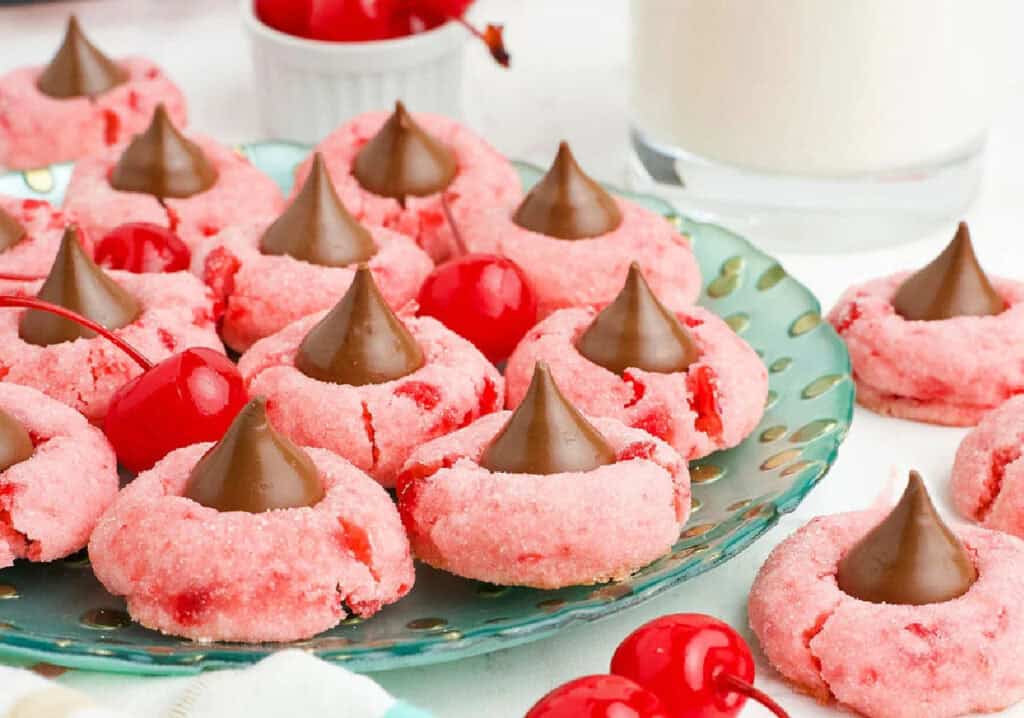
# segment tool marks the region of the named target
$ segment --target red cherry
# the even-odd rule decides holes
[[[754,662],[749,648],[741,636],[727,624],[710,616],[699,614],[670,614],[645,624],[629,635],[618,647],[611,661],[611,673],[627,677],[659,696],[673,718],[731,718],[739,713],[749,696],[755,699],[781,718],[789,717],[774,701],[752,686],[754,678]]]
[[[265,24],[279,31],[296,36],[308,37],[309,17],[311,12],[312,0],[255,0],[254,8],[256,16]]]
[[[673,718],[656,695],[627,678],[615,675],[592,675],[580,678],[560,686],[543,697],[528,711],[525,718]]]
[[[172,450],[198,442],[220,439],[240,409],[247,403],[246,389],[237,368],[226,356],[208,348],[191,348],[172,356],[155,366],[129,344],[110,330],[94,321],[63,307],[32,297],[0,295],[0,307],[18,307],[42,310],[74,321],[90,329],[122,350],[143,369],[143,373],[121,386],[113,395],[103,427],[122,465],[135,472],[147,469]]]
[[[208,348],[192,348],[172,356],[120,387],[111,400],[103,429],[114,448],[121,464],[133,472],[145,471],[172,450],[196,443],[220,439],[238,412],[247,403],[247,392],[237,368],[226,356]]]
[[[525,334],[536,323],[537,307],[536,297],[523,270],[511,260],[495,255],[469,254],[437,266],[423,284],[418,297],[419,314],[435,317],[449,328],[472,342],[492,361],[496,362],[508,357]]]
[[[157,272],[171,272],[187,270],[190,263],[190,253],[188,248],[180,238],[170,230],[155,224],[141,222],[122,224],[109,232],[99,242],[95,251],[95,260],[100,266],[137,273]]]
[[[386,39],[393,36],[390,26],[391,2],[380,1],[373,3],[367,3],[360,0],[312,0],[308,29],[310,38],[326,41],[366,41]]]

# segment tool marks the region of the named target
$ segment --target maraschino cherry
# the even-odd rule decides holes
[[[494,363],[507,358],[525,334],[536,323],[537,311],[536,296],[523,270],[509,259],[495,255],[468,254],[438,266],[426,279],[418,296],[419,314],[434,317],[451,329],[470,341]]]
[[[461,24],[485,44],[495,61],[505,67],[509,66],[510,57],[504,46],[501,25],[488,24],[482,32],[463,17],[473,0],[381,0],[371,3],[360,0],[254,0],[254,7],[257,17],[268,26],[291,35],[324,41],[358,42],[397,38],[432,29],[450,20]]]
[[[209,348],[189,348],[155,365],[125,341],[102,325],[63,307],[33,297],[0,296],[0,307],[19,307],[46,311],[79,323],[117,346],[145,371],[119,388],[112,398],[103,429],[114,448],[120,463],[130,471],[137,472],[147,469],[172,450],[198,442],[220,439],[235,416],[248,400],[244,384],[236,366],[225,356]]]
[[[658,696],[627,678],[616,675],[591,675],[574,680],[555,689],[539,700],[528,712],[525,718],[673,718]]]
[[[188,269],[191,257],[188,248],[180,238],[171,230],[155,224],[143,222],[121,224],[105,235],[97,245],[94,260],[102,267],[138,273],[153,273],[183,271]]]
[[[745,641],[731,626],[713,617],[701,614],[685,613],[666,615],[645,624],[629,635],[618,647],[611,661],[611,673],[629,678],[660,697],[672,718],[731,718],[737,715],[749,697],[754,699],[780,718],[787,718],[787,713],[770,698],[752,685],[755,673],[753,657]]]

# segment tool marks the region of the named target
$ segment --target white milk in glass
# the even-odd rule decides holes
[[[638,183],[658,183],[690,212],[749,228],[769,242],[805,249],[832,249],[912,239],[960,216],[977,191],[986,131],[1005,86],[1006,3],[1013,0],[632,0],[630,90]]]

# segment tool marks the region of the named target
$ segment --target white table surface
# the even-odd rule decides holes
[[[942,510],[953,520],[947,491],[950,463],[963,431],[884,419],[860,409],[834,470],[801,506],[747,551],[725,565],[641,607],[593,625],[575,628],[545,641],[455,663],[376,674],[375,678],[396,695],[432,711],[440,718],[518,718],[545,691],[576,676],[604,671],[617,642],[640,623],[671,611],[709,612],[745,629],[745,602],[752,579],[772,546],[815,515],[865,506],[911,466],[922,470]],[[502,72],[476,46],[470,47],[466,99],[468,121],[507,155],[546,164],[561,137],[570,140],[584,167],[600,178],[621,183],[627,162],[625,69],[626,3],[622,0],[480,0],[475,16],[505,22],[515,70]],[[65,15],[72,6],[101,47],[146,54],[165,67],[188,94],[193,127],[229,142],[262,137],[250,86],[249,57],[233,0],[108,0],[100,2],[64,2],[0,9],[0,72],[28,62],[45,62],[58,38]],[[988,164],[980,198],[968,216],[983,265],[1024,279],[1024,85],[1019,76],[992,132]],[[788,270],[815,291],[827,309],[846,285],[893,269],[919,265],[939,251],[949,235],[939,235],[885,251],[836,255],[779,255]],[[128,711],[138,696],[158,689],[172,679],[133,679],[74,672],[59,679]],[[797,716],[841,715],[791,692],[761,661],[758,683]],[[1024,51],[1017,47],[1013,67],[1024,66]],[[767,715],[756,708],[748,708],[743,715]],[[1024,705],[1004,715],[1024,716]]]

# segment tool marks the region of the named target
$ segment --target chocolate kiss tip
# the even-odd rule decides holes
[[[59,99],[78,97],[95,97],[128,80],[128,74],[93,45],[83,33],[75,15],[70,15],[64,38],[58,51],[37,79],[37,88],[44,94]]]
[[[26,429],[19,421],[4,410],[0,409],[0,472],[4,472],[10,467],[31,457],[34,451],[33,444]]]
[[[954,237],[941,254],[926,266],[908,278],[898,289],[892,301],[895,312],[907,320],[941,320],[961,316],[989,316],[1001,313],[1006,307],[1004,299],[994,288],[979,263],[973,248],[967,224],[961,221]]]
[[[661,373],[672,373],[684,371],[699,358],[699,351],[691,335],[674,314],[660,302],[646,281],[637,263],[633,261],[621,291],[612,302],[599,313],[577,342],[577,350],[590,361],[620,375],[629,368]]]
[[[398,100],[393,112],[380,129],[360,150],[354,159],[352,171],[360,185],[368,191],[378,195],[397,199],[402,203],[407,196],[425,196],[437,193],[447,188],[457,173],[457,162],[452,150],[424,130],[406,110],[405,106]]]
[[[501,430],[484,450],[479,464],[492,472],[543,475],[571,472],[586,472],[615,462],[615,452],[599,432],[561,393],[545,364],[537,363],[528,392]]]
[[[261,240],[260,249],[264,254],[285,255],[320,266],[341,267],[367,261],[378,251],[370,233],[347,211],[337,193],[321,153],[316,152],[308,175],[302,187],[288,208],[268,227]]]
[[[355,386],[384,383],[407,375],[422,367],[425,361],[422,350],[417,342],[387,304],[376,285],[368,268],[362,264],[356,272],[351,285],[344,296],[304,338],[296,354],[295,365],[303,374],[320,381]]]
[[[839,588],[850,596],[867,602],[909,605],[921,605],[952,600],[966,593],[977,579],[977,571],[970,556],[960,541],[940,518],[917,471],[911,471],[906,491],[891,513],[849,550],[839,563],[837,581]]]
[[[0,253],[9,249],[25,238],[26,233],[25,229],[17,219],[0,207]]]
[[[202,456],[193,469],[187,482],[184,495],[202,505],[222,511],[236,511],[259,513],[271,510],[314,506],[324,497],[324,488],[317,468],[307,453],[274,428],[266,416],[266,399],[256,396],[239,412],[221,440]]]
[[[574,158],[567,142],[561,141],[554,161],[548,171],[526,196],[513,215],[513,221],[519,226],[530,231],[566,240],[586,239],[606,234],[617,228],[622,220],[620,209],[614,198],[595,181],[583,172]]]
[[[186,198],[210,189],[217,182],[218,172],[206,156],[201,147],[184,136],[173,123],[164,104],[160,103],[155,109],[151,122],[145,131],[135,137],[125,149],[110,174],[110,186],[119,191],[149,194],[158,198]]]
[[[38,293],[38,298],[74,311],[112,330],[116,330],[133,322],[143,310],[138,301],[97,266],[81,247],[76,227],[70,226],[65,230],[60,246],[48,275]],[[41,310],[29,309],[22,315],[19,325],[19,336],[25,342],[40,346],[47,346],[77,339],[95,337],[94,333],[73,321]]]

